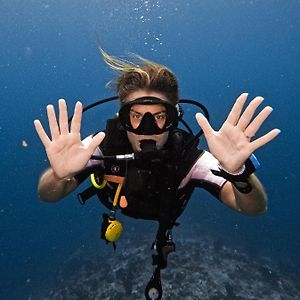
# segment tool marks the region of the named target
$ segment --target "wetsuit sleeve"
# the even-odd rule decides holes
[[[191,184],[195,187],[199,187],[203,188],[209,192],[216,197],[219,198],[219,193],[226,181],[224,178],[214,175],[211,171],[211,169],[218,170],[218,160],[210,153],[204,150],[203,152],[186,176],[180,183],[179,189]]]
[[[104,166],[103,161],[99,160],[94,160],[90,159],[84,169],[79,172],[79,173],[75,175],[75,179],[77,180],[78,184],[81,184],[95,169],[104,168]],[[103,156],[103,154],[99,146],[98,146],[94,152],[93,155],[96,156]],[[84,144],[88,144],[89,143],[93,136],[91,135],[84,139],[83,142]]]

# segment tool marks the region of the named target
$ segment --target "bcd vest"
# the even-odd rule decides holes
[[[125,178],[125,182],[122,188],[120,195],[125,196],[128,204],[125,208],[120,208],[122,213],[131,217],[152,220],[166,221],[165,227],[171,227],[183,211],[193,191],[193,187],[190,185],[182,189],[178,189],[180,183],[190,170],[202,152],[202,150],[197,149],[198,140],[189,145],[188,149],[184,148],[186,141],[190,140],[192,135],[180,129],[175,129],[169,133],[168,140],[159,158],[155,158],[152,162],[142,160],[122,161],[108,159],[104,161],[104,168],[100,167],[94,171],[95,177],[100,184],[104,175],[113,175]],[[105,132],[106,136],[102,142],[100,148],[104,156],[111,156],[121,154],[132,153],[133,151],[125,131],[117,119],[108,120]],[[98,196],[100,201],[108,208],[112,209],[112,200],[116,191],[117,184],[110,183],[100,190],[89,188]]]

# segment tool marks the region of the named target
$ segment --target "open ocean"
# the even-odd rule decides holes
[[[197,190],[180,220],[181,225],[174,229],[174,239],[180,240],[176,255],[170,255],[171,267],[165,270],[162,279],[165,299],[300,299],[300,202],[299,189],[300,167],[300,117],[300,0],[152,0],[98,0],[82,1],[0,0],[0,133],[1,169],[0,192],[0,300],[75,299],[142,299],[144,287],[151,275],[151,268],[145,273],[135,267],[142,263],[151,266],[150,246],[155,232],[155,223],[121,218],[125,228],[124,235],[118,243],[116,253],[99,238],[100,220],[105,208],[95,199],[82,206],[77,202],[76,192],[57,204],[42,203],[37,196],[36,189],[39,176],[48,166],[46,154],[33,126],[33,119],[39,119],[46,125],[46,105],[52,103],[56,105],[59,98],[65,98],[71,112],[76,101],[80,100],[86,105],[116,93],[105,86],[114,76],[102,60],[97,47],[97,40],[108,54],[123,56],[132,52],[167,66],[178,76],[181,97],[195,99],[204,104],[210,112],[212,126],[216,129],[221,126],[236,98],[243,92],[249,92],[249,99],[259,95],[265,98],[263,106],[270,105],[275,109],[257,135],[261,135],[274,128],[282,129],[280,136],[255,153],[262,165],[257,174],[268,194],[269,208],[265,215],[257,217],[242,216],[230,210],[203,190]],[[106,119],[111,118],[118,109],[117,104],[106,104],[84,114],[82,137],[104,128]],[[184,118],[196,129],[195,110],[187,108]],[[136,250],[147,248],[146,256],[137,257]],[[111,274],[110,280],[104,281],[100,274]],[[123,263],[122,275],[118,273],[118,263]],[[201,138],[200,147],[206,148],[205,139]],[[93,284],[87,279],[96,274]],[[117,289],[124,282],[125,290]],[[136,278],[142,278],[144,282],[136,282]]]

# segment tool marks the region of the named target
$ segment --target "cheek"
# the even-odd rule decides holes
[[[151,139],[157,142],[157,148],[160,149],[163,147],[166,142],[168,138],[168,132],[163,133],[159,135],[148,135],[150,136],[137,135],[131,132],[127,132],[127,136],[132,147],[134,151],[141,151],[140,146],[140,141],[146,139]]]
[[[138,135],[135,134],[131,132],[127,132],[127,136],[130,143],[134,151],[141,151],[140,147],[139,144],[140,146],[139,140],[140,140]]]
[[[166,133],[163,133],[159,135],[153,136],[155,137],[157,137],[153,139],[157,142],[157,146],[158,150],[162,148],[165,144],[168,138],[168,132],[164,132]]]

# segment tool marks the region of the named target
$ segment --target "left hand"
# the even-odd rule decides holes
[[[274,129],[257,139],[252,141],[251,140],[259,129],[263,123],[273,110],[270,106],[265,107],[252,121],[254,113],[263,100],[263,97],[255,97],[248,105],[243,113],[242,112],[243,107],[247,99],[248,93],[243,93],[238,97],[229,114],[219,131],[215,131],[210,125],[207,119],[200,113],[195,114],[199,125],[202,129],[206,138],[210,152],[215,156],[223,167],[230,172],[237,172],[242,168],[243,164],[252,153],[257,149],[268,143],[280,133],[280,129]]]

